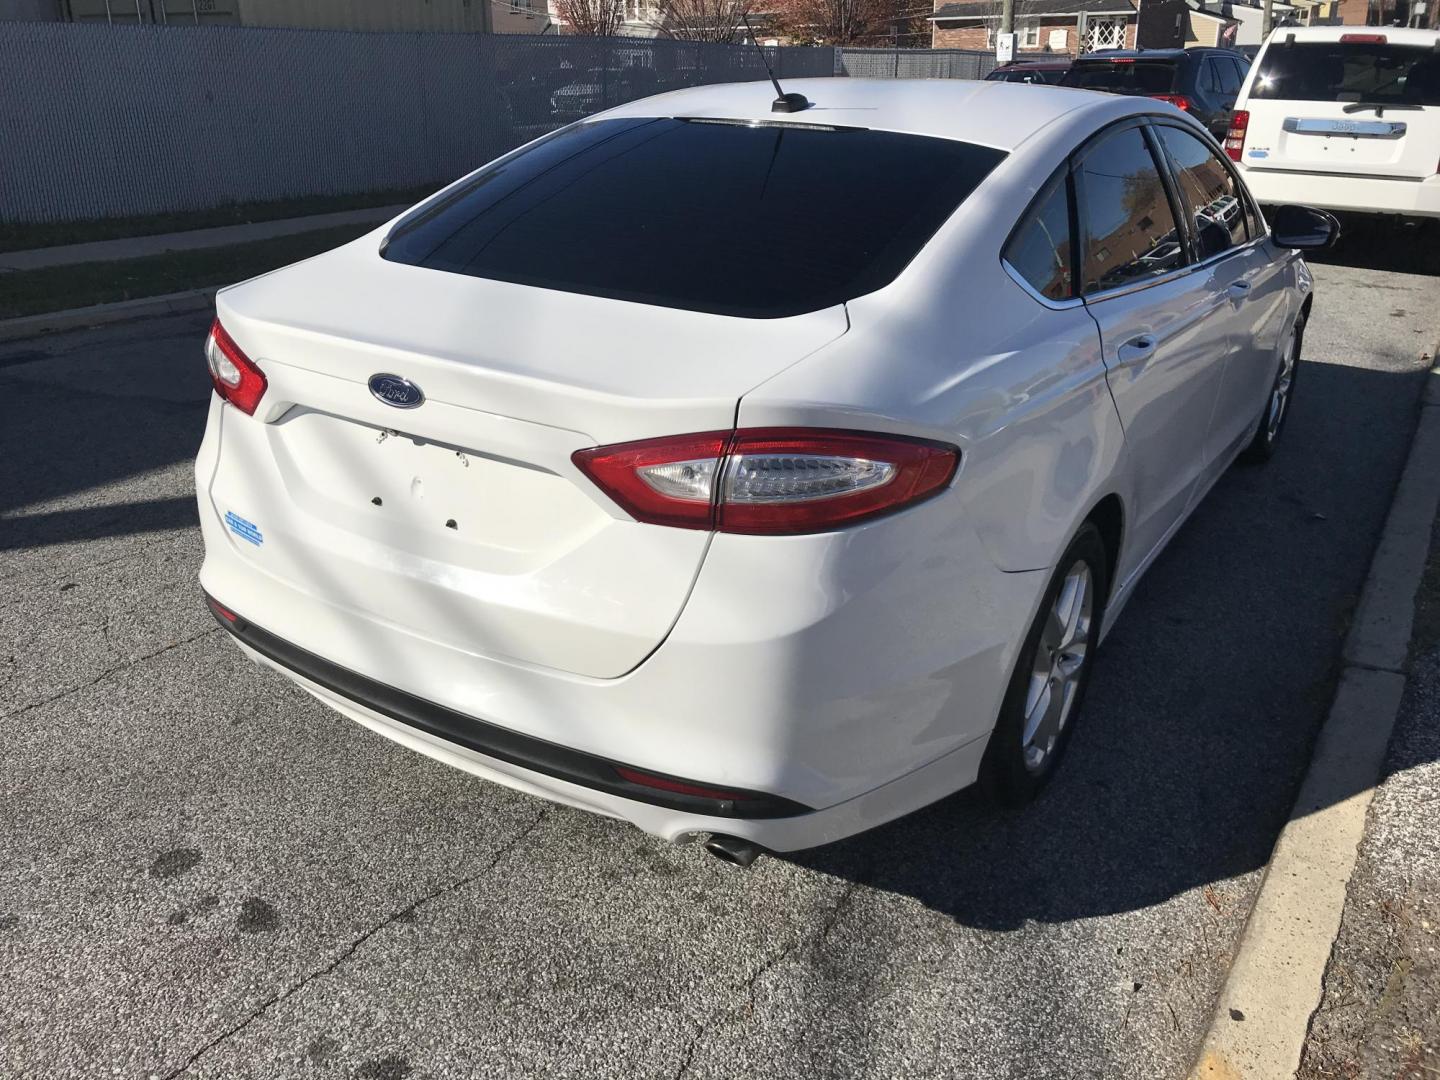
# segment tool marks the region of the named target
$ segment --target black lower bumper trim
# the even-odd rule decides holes
[[[619,767],[691,787],[713,786],[615,762],[481,721],[358,674],[275,636],[226,608],[207,594],[208,605],[218,622],[236,638],[279,665],[344,698],[408,726],[480,754],[568,782],[648,804],[705,816],[760,819],[791,817],[813,812],[811,808],[779,796],[716,785],[735,798],[711,798],[658,789],[628,781],[616,771]]]

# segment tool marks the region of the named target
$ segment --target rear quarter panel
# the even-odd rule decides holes
[[[1003,270],[999,253],[1031,200],[1077,142],[1107,122],[1140,110],[1124,99],[1095,97],[1096,105],[1063,116],[1007,157],[891,286],[850,302],[851,333],[751,391],[740,402],[741,425],[802,424],[901,432],[950,442],[961,448],[963,464],[946,499],[956,527],[975,531],[997,568],[1006,571],[1050,569],[1094,504],[1113,491],[1126,499],[1123,434],[1106,383],[1098,330],[1082,306],[1055,309],[1035,299]]]

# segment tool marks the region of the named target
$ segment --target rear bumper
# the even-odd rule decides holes
[[[632,767],[529,736],[460,713],[342,667],[260,628],[206,595],[216,621],[253,655],[290,676],[328,702],[340,701],[478,755],[585,788],[686,813],[725,818],[765,818],[788,817],[811,812],[811,808],[782,797],[739,790],[728,791],[734,798],[709,797],[645,786],[627,780],[618,769]],[[664,777],[678,787],[703,787],[699,783],[676,777]]]
[[[367,582],[318,548],[305,576],[294,573],[283,546],[305,540],[266,530],[263,546],[245,542],[224,524],[229,505],[212,493],[223,455],[216,405],[195,466],[205,557],[199,580],[204,591],[268,634],[236,637],[241,647],[345,715],[417,751],[486,778],[563,803],[629,821],[651,834],[674,840],[699,832],[725,832],[780,851],[833,841],[920,808],[973,782],[1019,646],[1046,584],[1046,571],[1002,572],[994,566],[957,501],[943,496],[902,514],[836,533],[775,539],[717,534],[673,628],[644,662],[616,678],[598,678],[468,650],[376,616],[364,604]],[[616,779],[617,762],[657,777],[690,778],[699,786],[755,795],[729,808],[655,798]],[[435,616],[484,621],[484,601],[457,595]]]
[[[789,817],[765,818],[737,818],[694,813],[625,797],[520,767],[497,758],[489,757],[395,719],[334,692],[281,665],[236,636],[236,643],[254,662],[275,669],[340,714],[413,751],[490,782],[575,809],[623,820],[650,834],[677,843],[709,833],[739,837],[776,852],[803,850],[854,835],[912,812],[963,787],[977,774],[987,739],[978,739],[903,777],[860,796],[831,807]]]
[[[1421,180],[1386,179],[1271,169],[1248,168],[1242,163],[1241,170],[1247,185],[1258,202],[1271,205],[1295,203],[1333,211],[1418,217],[1440,217],[1440,175]]]

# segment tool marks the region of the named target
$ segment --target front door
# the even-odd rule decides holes
[[[1107,379],[1123,424],[1134,480],[1131,495],[1131,549],[1140,560],[1164,540],[1183,517],[1207,462],[1207,440],[1224,367],[1229,296],[1206,275],[1193,273],[1189,237],[1179,218],[1144,124],[1136,123],[1113,131],[1085,150],[1074,169],[1082,253],[1080,281],[1085,304],[1100,330]],[[1118,567],[1117,580],[1124,581],[1133,566]]]
[[[1208,440],[1207,457],[1216,471],[1226,466],[1238,445],[1252,433],[1266,399],[1288,332],[1287,290],[1277,261],[1273,259],[1247,196],[1235,178],[1230,164],[1204,141],[1178,125],[1160,122],[1153,127],[1169,161],[1188,220],[1192,222],[1192,240],[1201,262],[1195,273],[1205,276],[1211,289],[1228,297],[1229,329],[1225,369]]]

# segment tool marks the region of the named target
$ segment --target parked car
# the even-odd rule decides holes
[[[1193,119],[1146,99],[977,82],[816,79],[785,84],[816,107],[773,114],[765,83],[711,86],[635,102],[547,135],[457,182],[385,227],[322,255],[220,291],[206,353],[215,391],[195,471],[206,554],[199,578],[216,618],[252,659],[275,668],[339,712],[415,750],[504,785],[631,822],[671,841],[708,834],[711,851],[734,862],[831,841],[893,819],[985,777],[1001,799],[1025,801],[1049,780],[1075,726],[1097,647],[1159,551],[1236,457],[1265,461],[1285,430],[1313,291],[1300,250],[1329,243],[1335,220],[1319,211],[1282,207],[1270,233],[1230,163]],[[1210,212],[1224,198],[1241,208],[1226,224]]]
[[[564,69],[526,70],[502,73],[498,81],[511,106],[516,123],[529,126],[544,125],[546,129],[552,126],[552,114],[554,107],[552,96],[556,90],[573,82],[575,73]]]
[[[607,103],[622,103],[653,94],[659,89],[657,74],[652,67],[638,64],[622,67],[598,68],[589,69],[574,80],[557,88],[551,95],[552,117],[555,121],[568,122],[580,119],[604,108]]]
[[[998,66],[985,76],[986,81],[1014,82],[1032,84],[1054,84],[1059,82],[1061,78],[1070,68],[1072,61],[1068,58],[1029,61],[1019,61]]]
[[[1114,50],[1087,54],[1077,59],[1060,81],[1060,85],[1131,95],[1146,96],[1166,101],[1193,116],[1218,139],[1226,138],[1238,93],[1250,64],[1244,56],[1229,50],[1203,47],[1190,49]]]
[[[1280,29],[1267,41],[1241,92],[1225,146],[1259,200],[1272,203],[1298,197],[1330,210],[1421,219],[1440,219],[1440,30],[1332,27]]]

